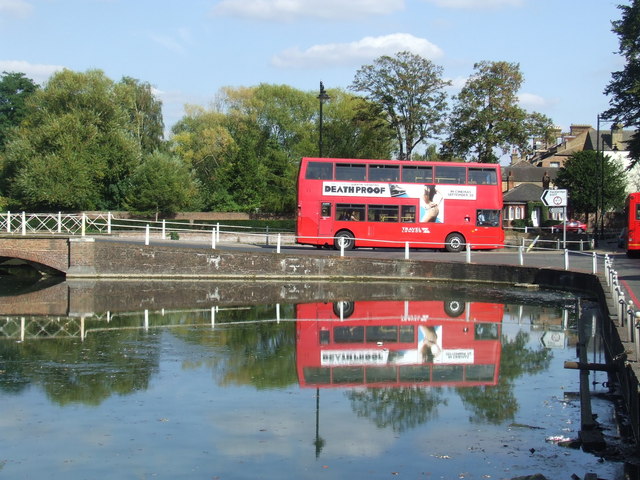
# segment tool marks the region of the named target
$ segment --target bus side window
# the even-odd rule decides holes
[[[416,207],[413,205],[403,205],[401,208],[401,221],[411,223],[415,222],[415,217]]]
[[[321,206],[321,216],[324,217],[330,217],[331,215],[331,203],[323,202]]]
[[[333,180],[333,164],[324,162],[310,162],[307,164],[307,168],[305,176],[306,179],[312,179]]]

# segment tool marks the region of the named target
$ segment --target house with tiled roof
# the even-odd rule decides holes
[[[640,165],[628,170],[630,162],[629,157],[628,145],[635,131],[631,130],[624,130],[620,124],[613,124],[609,130],[598,130],[589,125],[571,125],[569,133],[562,135],[559,143],[548,149],[539,151],[529,160],[532,165],[544,168],[558,168],[564,166],[565,162],[572,154],[582,151],[599,151],[616,161],[627,171],[627,193],[640,191]]]
[[[552,187],[557,175],[558,167],[545,168],[537,167],[526,161],[521,161],[513,165],[502,168],[503,201],[503,220],[505,226],[511,226],[514,220],[530,220],[533,226],[540,226],[544,219],[541,203],[541,197],[544,190]]]

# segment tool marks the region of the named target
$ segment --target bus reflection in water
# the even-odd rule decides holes
[[[362,386],[371,387],[428,386],[462,386],[495,385],[498,381],[501,347],[500,339],[503,305],[499,304],[445,300],[441,301],[367,301],[301,304],[296,306],[297,330],[297,369],[300,386],[313,388]]]

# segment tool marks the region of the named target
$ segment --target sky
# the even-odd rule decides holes
[[[443,69],[443,78],[453,81],[448,93],[454,96],[473,72],[474,63],[485,61],[504,61],[518,63],[525,79],[519,94],[520,105],[528,111],[543,113],[566,132],[572,124],[591,124],[595,129],[598,115],[608,108],[609,100],[602,92],[611,79],[611,73],[623,69],[625,60],[617,54],[619,38],[612,31],[611,22],[621,18],[620,4],[630,4],[628,0],[183,0],[0,0],[0,71],[19,72],[43,85],[52,73],[64,68],[81,72],[98,68],[115,82],[126,76],[151,84],[162,103],[165,126],[169,130],[184,114],[184,105],[192,104],[210,107],[221,87],[248,87],[263,83],[285,84],[304,91],[318,91],[321,80],[326,88],[349,88],[359,67],[372,64],[375,58],[406,50],[428,59]]]

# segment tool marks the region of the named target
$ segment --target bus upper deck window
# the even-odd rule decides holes
[[[446,166],[435,166],[436,176],[435,181],[436,183],[451,184],[466,184],[466,167]]]
[[[366,180],[366,164],[348,164],[336,164],[336,174],[335,176],[336,180],[349,180],[362,181]]]
[[[487,168],[469,168],[468,175],[468,184],[491,185],[497,185],[497,175],[495,169]]]
[[[373,181],[398,182],[399,180],[400,167],[397,165],[379,165],[375,164],[373,165],[369,165],[369,181]]]
[[[325,162],[309,162],[307,166],[305,178],[310,179],[333,180],[333,164]]]
[[[433,183],[433,178],[432,167],[422,166],[402,166],[402,182],[409,183]]]

